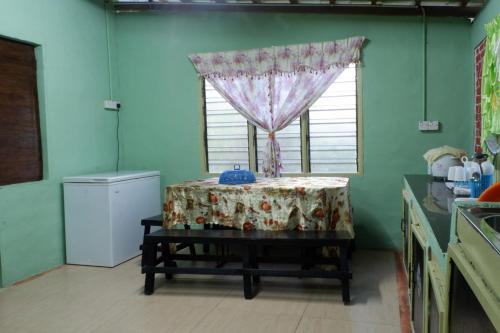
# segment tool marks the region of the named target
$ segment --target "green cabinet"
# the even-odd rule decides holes
[[[434,181],[429,175],[411,175],[404,178],[402,194],[402,212],[401,229],[403,241],[403,256],[408,282],[409,303],[412,328],[415,333],[451,333],[472,331],[484,333],[500,331],[500,256],[497,250],[483,240],[481,234],[467,218],[467,212],[473,207],[496,207],[500,210],[500,203],[456,202],[451,191],[446,188],[443,182]]]
[[[409,304],[411,317],[411,325],[415,333],[441,333],[446,332],[446,286],[445,282],[446,250],[449,240],[451,216],[451,209],[448,211],[448,200],[439,201],[434,196],[447,193],[444,183],[434,183],[430,176],[406,176],[404,181],[403,190],[402,220],[401,225],[403,241],[403,253],[408,281]],[[434,230],[439,228],[437,235]]]

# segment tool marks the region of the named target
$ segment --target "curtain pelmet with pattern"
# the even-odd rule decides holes
[[[349,65],[360,61],[360,52],[365,37],[353,37],[341,40],[327,42],[281,46],[252,50],[194,54],[189,56],[199,74],[209,81],[220,94],[241,114],[252,124],[268,132],[263,170],[266,177],[279,177],[282,169],[279,144],[275,136],[275,132],[282,130],[307,110]]]

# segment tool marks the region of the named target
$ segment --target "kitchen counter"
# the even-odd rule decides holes
[[[447,188],[444,181],[435,181],[432,176],[426,175],[405,175],[405,179],[409,186],[424,215],[430,226],[442,253],[446,252],[450,238],[450,231],[452,218],[452,205],[455,198],[452,191]]]

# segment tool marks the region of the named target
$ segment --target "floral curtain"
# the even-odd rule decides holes
[[[487,34],[485,51],[483,60],[482,79],[481,107],[482,111],[482,138],[483,150],[487,152],[487,148],[483,146],[485,138],[492,134],[500,135],[500,114],[499,110],[500,96],[500,74],[499,76],[500,63],[499,59],[500,55],[500,14],[494,20],[486,25],[486,34]]]
[[[292,45],[242,51],[235,51],[199,54],[189,56],[200,75],[206,78],[229,103],[250,122],[268,132],[263,170],[266,176],[275,177],[280,176],[281,165],[280,148],[274,133],[285,128],[312,105],[349,64],[359,62],[360,50],[365,37],[354,37],[347,39],[329,42]]]

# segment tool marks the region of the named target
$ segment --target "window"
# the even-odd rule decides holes
[[[356,64],[351,64],[310,108],[310,109],[286,128],[276,133],[280,146],[283,168],[282,172],[292,174],[310,173],[314,174],[357,173],[359,169],[359,151],[358,147],[359,119],[357,92],[358,83]],[[205,158],[205,170],[211,173],[218,173],[232,168],[237,162],[243,168],[247,168],[257,172],[261,171],[267,137],[266,132],[250,124],[212,87],[208,81],[204,80],[203,88],[205,132],[204,136]]]
[[[0,162],[0,185],[4,185],[38,180],[42,179],[42,161],[37,92],[35,51],[33,46],[11,40],[0,38]]]

